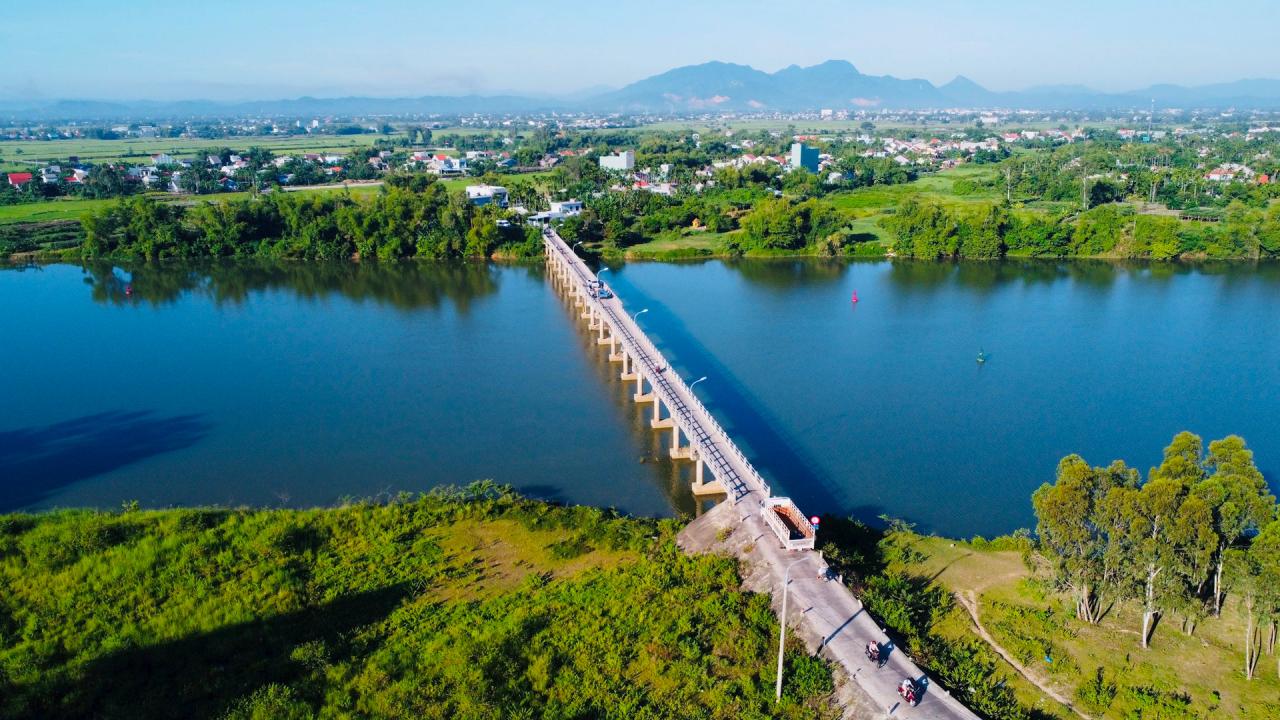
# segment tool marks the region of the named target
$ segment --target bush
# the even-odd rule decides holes
[[[1109,709],[1117,694],[1116,683],[1106,680],[1103,667],[1099,667],[1092,678],[1080,685],[1075,692],[1075,698],[1091,713],[1100,714]]]

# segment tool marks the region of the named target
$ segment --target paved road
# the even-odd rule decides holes
[[[584,302],[607,320],[609,331],[644,374],[717,479],[728,488],[733,502],[723,502],[685,528],[681,535],[681,546],[692,552],[725,551],[737,556],[748,570],[744,584],[751,590],[773,593],[775,605],[780,607],[783,576],[791,566],[789,627],[795,627],[813,650],[820,647],[823,656],[840,664],[870,701],[859,705],[860,717],[937,718],[944,720],[977,720],[977,716],[940,688],[931,687],[928,677],[901,651],[893,647],[848,588],[836,580],[820,578],[820,570],[826,570],[820,554],[814,551],[786,551],[758,511],[771,493],[767,483],[696,396],[644,334],[616,296],[602,300],[585,293]],[[597,277],[552,228],[543,232],[549,261],[582,291]],[[911,707],[900,701],[896,688],[905,676],[913,678],[924,690],[919,706]],[[878,669],[866,659],[863,649],[872,638],[891,650],[885,666]],[[732,531],[722,540],[721,529]]]
[[[893,647],[884,632],[864,610],[860,601],[839,580],[819,578],[826,565],[817,551],[784,551],[759,515],[743,501],[736,506],[724,502],[694,521],[681,534],[680,543],[688,551],[728,552],[743,561],[744,586],[751,591],[772,593],[775,609],[780,609],[782,584],[787,568],[792,567],[788,604],[789,628],[798,633],[812,650],[819,649],[822,656],[839,664],[869,699],[870,711],[864,705],[851,717],[975,720],[979,717],[940,687],[933,686],[928,677],[903,651]],[[897,685],[908,676],[925,688],[920,704],[912,708],[901,701],[896,691]],[[865,657],[864,647],[873,638],[890,650],[885,667],[877,668]],[[722,527],[733,530],[725,540],[719,539]]]

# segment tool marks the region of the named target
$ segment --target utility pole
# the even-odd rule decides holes
[[[1087,182],[1088,177],[1086,173],[1085,175],[1082,175],[1082,212],[1087,211],[1088,209]]]
[[[1011,202],[1011,167],[1006,166],[1006,202]]]
[[[790,571],[804,560],[800,560],[789,565],[784,575],[782,610],[780,621],[780,634],[775,692],[775,703],[780,702],[783,678],[783,669],[786,631],[788,591],[790,580]]]

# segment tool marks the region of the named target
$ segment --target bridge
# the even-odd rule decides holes
[[[843,668],[837,675],[848,718],[876,716],[977,720],[977,716],[940,687],[932,687],[927,677],[880,629],[845,584],[832,576],[820,553],[814,551],[817,529],[789,498],[774,496],[768,483],[627,312],[621,300],[603,287],[597,276],[551,226],[542,229],[548,270],[556,286],[570,297],[572,306],[595,335],[596,346],[607,347],[609,360],[620,365],[619,380],[635,383],[634,402],[652,404],[651,428],[671,432],[670,458],[694,463],[691,486],[695,498],[722,497],[727,498],[681,531],[679,544],[689,552],[728,552],[741,560],[746,589],[773,594],[788,627],[794,626],[807,646]],[[920,704],[911,708],[898,700],[897,683],[909,676],[925,689]],[[890,653],[883,667],[871,665],[862,650],[872,638]],[[860,687],[862,694],[849,699],[844,690]]]
[[[634,401],[652,404],[651,428],[671,431],[670,458],[694,463],[692,491],[697,498],[724,495],[735,505],[746,501],[749,507],[758,507],[764,520],[787,550],[813,549],[817,530],[789,498],[773,497],[771,488],[712,415],[624,309],[621,300],[603,287],[594,273],[553,228],[546,227],[543,234],[549,271],[571,298],[592,331],[597,332],[596,344],[609,347],[609,360],[621,364],[620,380],[635,383]]]

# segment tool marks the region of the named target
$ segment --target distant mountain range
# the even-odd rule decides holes
[[[1104,93],[1081,86],[1042,86],[1014,92],[994,92],[961,75],[939,87],[925,80],[863,74],[847,61],[832,60],[805,69],[794,65],[771,74],[742,65],[718,62],[682,67],[633,83],[619,90],[591,98],[595,108],[616,108],[636,112],[682,112],[715,109],[740,111],[761,110],[872,109],[981,108],[1068,109],[1119,109],[1148,107],[1152,100],[1161,108],[1217,108],[1224,107],[1280,109],[1280,80],[1259,79],[1193,87],[1164,84],[1122,93]]]
[[[1079,85],[1040,86],[1013,92],[994,92],[961,75],[939,87],[925,80],[863,74],[847,61],[833,60],[809,67],[791,66],[770,74],[744,65],[716,62],[680,67],[636,82],[616,90],[577,93],[559,98],[540,98],[509,95],[428,96],[408,98],[312,98],[226,103],[198,100],[171,102],[110,102],[83,100],[36,102],[0,101],[0,119],[39,120],[226,117],[231,116],[303,117],[322,115],[409,115],[567,111],[647,113],[683,113],[713,111],[772,111],[979,108],[1058,109],[1141,109],[1153,102],[1159,108],[1205,108],[1280,109],[1280,80],[1256,79],[1191,87],[1163,84],[1121,93],[1104,93]]]

